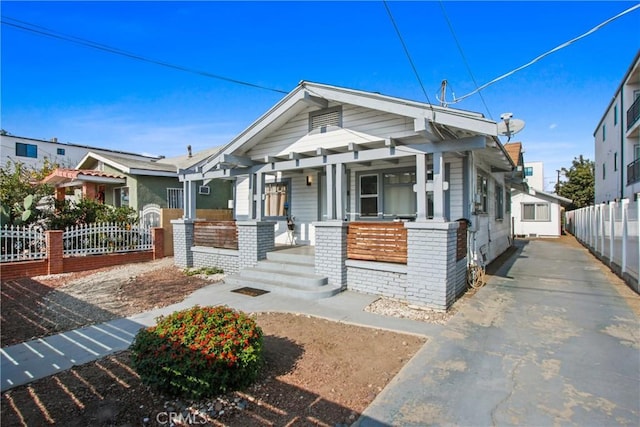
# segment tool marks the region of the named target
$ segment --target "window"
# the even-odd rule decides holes
[[[506,193],[505,204],[505,211],[508,213],[512,212],[511,211],[511,191],[507,191]]]
[[[504,191],[502,186],[498,185],[496,185],[495,197],[495,201],[496,213],[495,215],[496,219],[503,219],[504,217]]]
[[[476,203],[476,213],[488,213],[488,182],[487,178],[479,174],[477,177]]]
[[[614,107],[614,125],[617,125],[618,121],[618,108],[616,104]]]
[[[285,182],[269,183],[265,184],[264,215],[268,217],[287,217],[289,206],[289,181]]]
[[[614,171],[617,171],[618,169],[617,165],[618,163],[618,154],[616,151],[614,154]]]
[[[603,124],[602,129],[602,135],[603,143],[606,139],[606,126],[607,125]]]
[[[127,187],[120,187],[114,189],[114,203],[115,207],[125,207],[129,206],[129,188]]]
[[[384,215],[393,217],[400,216],[404,217],[411,216],[415,216],[417,209],[416,193],[412,190],[416,182],[416,175],[415,171],[406,171],[404,172],[387,172],[382,174],[383,178],[383,211]]]
[[[604,162],[602,165],[602,175],[603,181],[606,177],[606,165]]]
[[[181,188],[167,188],[167,207],[170,209],[184,209],[184,200],[183,198],[184,194],[184,190]]]
[[[65,149],[63,148],[57,148],[56,153],[57,151],[57,155],[65,155]]]
[[[525,167],[524,169],[524,173],[525,177],[534,175],[533,174],[533,167]]]
[[[640,159],[640,144],[635,144],[634,147],[634,160],[636,160]]]
[[[16,143],[16,156],[32,158],[36,158],[38,157],[37,152],[37,145],[31,144],[20,143]]]
[[[550,221],[549,203],[522,203],[522,221]]]
[[[379,212],[378,205],[379,207],[378,180],[378,174],[374,175],[364,175],[360,176],[360,217],[377,217]]]
[[[329,126],[333,126],[342,127],[342,111],[341,107],[333,107],[335,108],[326,109],[309,113],[309,131],[316,129],[321,129],[321,132],[324,132],[325,128]]]

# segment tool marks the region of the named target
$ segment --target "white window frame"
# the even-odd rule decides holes
[[[130,207],[130,192],[128,186],[123,186],[121,187],[117,187],[113,189],[113,198],[115,208],[124,207]],[[123,197],[123,193],[122,195],[123,190],[126,190],[126,196]],[[127,203],[123,205],[123,200]]]
[[[550,222],[551,220],[550,203],[526,202],[522,202],[521,205],[521,220],[524,222]],[[530,205],[534,205],[534,219],[525,218],[525,206]],[[546,218],[539,218],[539,208],[546,208]]]
[[[167,207],[170,209],[184,209],[184,188],[167,188]]]

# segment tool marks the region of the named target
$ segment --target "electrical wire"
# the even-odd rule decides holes
[[[451,103],[457,103],[479,92],[501,80],[514,74],[536,63],[547,56],[566,47],[591,34],[607,25],[613,21],[639,8],[640,8],[640,4],[637,4],[594,27],[585,33],[570,40],[542,54],[525,64],[486,83],[475,90],[450,102]]]
[[[479,87],[460,43],[456,35],[456,33],[446,11],[444,4],[442,0],[440,0],[439,3],[443,14],[453,38],[459,51],[465,65],[474,85],[477,89]],[[493,120],[491,113],[482,93],[479,93],[481,99],[490,119]]]
[[[383,3],[392,24],[396,32],[413,71],[416,77],[426,99],[430,107],[433,111],[429,97],[421,79],[407,47],[405,42],[399,29],[394,19],[386,0],[383,0]]]
[[[275,92],[285,94],[289,92],[235,79],[188,67],[150,58],[134,53],[128,52],[124,50],[89,40],[61,33],[51,29],[33,24],[6,16],[2,16],[1,23],[15,28],[44,36],[78,44],[84,46],[136,60],[154,64],[173,69],[233,83],[246,86]]]

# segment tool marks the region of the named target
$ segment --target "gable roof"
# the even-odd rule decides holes
[[[91,169],[75,169],[57,168],[40,182],[53,185],[72,183],[92,182],[97,183],[106,183],[113,184],[126,182],[125,177],[115,174],[106,173],[104,172]]]
[[[515,190],[541,199],[543,200],[555,202],[559,203],[564,206],[570,205],[573,201],[572,200],[558,195],[553,193],[550,193],[532,188],[527,186],[527,189],[523,191],[523,190],[516,188]]]
[[[511,159],[516,166],[521,166],[520,161],[522,153],[522,142],[514,142],[510,143],[504,144],[504,148]]]

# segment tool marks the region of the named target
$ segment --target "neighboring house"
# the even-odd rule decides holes
[[[640,50],[636,55],[594,132],[595,146],[595,203],[602,203],[625,198],[635,201],[640,190]]]
[[[566,198],[530,187],[526,192],[515,188],[512,192],[512,214],[514,225],[514,235],[518,237],[559,237],[562,233],[562,222],[563,208],[569,205],[572,201]]]
[[[144,156],[126,158],[110,154],[91,152],[87,153],[74,169],[57,169],[43,181],[56,186],[59,200],[71,189],[75,189],[76,196],[95,199],[116,207],[127,206],[139,211],[146,205],[156,205],[160,208],[182,209],[184,205],[184,192],[183,185],[178,179],[178,169],[195,166],[220,150],[215,148],[195,154],[171,158],[150,159]],[[197,202],[204,209],[226,209],[232,196],[232,187],[229,182],[221,181],[206,185],[200,180]]]
[[[544,167],[543,162],[538,161],[534,162],[525,161],[523,170],[524,176],[525,181],[529,187],[544,191],[545,187],[544,182]]]
[[[18,162],[31,167],[41,167],[44,163],[45,158],[54,163],[56,163],[62,167],[71,168],[78,164],[86,155],[90,151],[98,154],[113,155],[125,158],[152,160],[158,160],[162,158],[158,156],[148,156],[121,151],[104,149],[76,144],[58,142],[57,138],[53,138],[49,141],[10,135],[0,135],[1,149],[0,166],[4,167],[10,161],[14,163]]]
[[[193,195],[200,179],[233,180],[235,187],[234,209],[238,224],[238,252],[203,250],[193,246],[194,213],[198,202],[185,206],[185,219],[174,227],[175,262],[180,265],[224,263],[228,273],[256,266],[278,244],[287,243],[287,219],[294,221],[295,243],[307,245],[315,260],[312,272],[326,279],[329,285],[340,289],[349,288],[418,302],[445,309],[466,286],[467,259],[488,264],[510,246],[510,229],[507,203],[508,181],[515,166],[498,138],[497,124],[477,113],[458,110],[367,92],[303,81],[291,92],[197,170],[182,170],[180,177]],[[390,239],[399,249],[390,254],[391,262],[373,255],[373,246],[384,244],[382,236],[358,243],[357,227],[399,229],[400,234]],[[460,223],[459,218],[470,221],[469,235]]]

